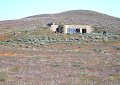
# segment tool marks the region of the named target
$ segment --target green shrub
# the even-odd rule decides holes
[[[73,62],[72,65],[74,67],[80,67],[81,66],[81,62],[77,61],[78,62]]]
[[[19,66],[14,66],[16,67],[12,67],[11,70],[13,72],[17,72],[22,68]]]
[[[0,72],[0,82],[2,82],[6,81],[7,75],[5,72]]]
[[[51,63],[52,67],[57,67],[61,66],[57,63],[52,63],[52,65]]]
[[[102,52],[102,50],[100,49],[95,48],[92,50],[98,53]]]
[[[109,75],[108,80],[112,81],[115,80],[113,81],[117,80],[120,81],[120,75],[119,74],[117,75],[114,74],[110,76]]]
[[[114,46],[113,45],[113,49],[118,50],[120,50],[120,47]]]

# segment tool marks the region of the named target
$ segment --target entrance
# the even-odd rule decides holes
[[[80,33],[80,29],[76,29],[76,33]]]
[[[82,29],[82,32],[83,34],[88,32],[87,31],[86,29]]]

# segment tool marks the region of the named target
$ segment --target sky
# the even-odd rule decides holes
[[[0,0],[0,21],[5,20],[18,19],[34,15],[41,14],[49,14],[49,13],[51,14],[58,13],[71,10],[91,10],[106,14],[116,17],[120,18],[120,0]]]

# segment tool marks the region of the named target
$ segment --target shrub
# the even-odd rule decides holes
[[[81,66],[81,62],[77,61],[78,62],[73,62],[72,66],[75,67],[80,67]]]
[[[52,63],[51,66],[54,67],[58,67],[61,66],[57,63]]]
[[[113,45],[113,49],[118,50],[120,50],[120,47],[114,46]]]
[[[108,80],[112,81],[115,80],[113,81],[117,80],[120,81],[120,75],[112,74],[114,75],[110,75],[108,78]]]
[[[64,25],[59,25],[57,29],[58,34],[59,33],[63,33]]]
[[[100,49],[95,48],[92,50],[98,53],[102,52],[102,50]]]
[[[12,70],[10,71],[14,72],[18,72],[19,71],[21,67],[20,66],[16,66],[10,69]]]
[[[2,82],[6,81],[7,75],[5,72],[0,72],[0,82]]]

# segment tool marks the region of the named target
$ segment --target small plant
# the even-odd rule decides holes
[[[58,67],[61,66],[57,63],[54,63],[53,62],[52,67]]]
[[[113,81],[113,80],[117,80],[120,81],[120,75],[114,75],[116,74],[109,76],[108,80]]]
[[[7,75],[5,72],[0,72],[0,82],[2,82],[6,81]]]
[[[118,50],[120,50],[120,47],[114,46],[113,45],[113,49]]]
[[[100,49],[99,49],[96,48],[92,50],[96,52],[99,53],[103,51]]]
[[[77,61],[78,62],[73,62],[72,66],[75,67],[80,67],[81,66],[81,62]]]
[[[20,66],[16,66],[10,69],[12,70],[10,71],[14,72],[18,72],[19,71],[21,67]]]

